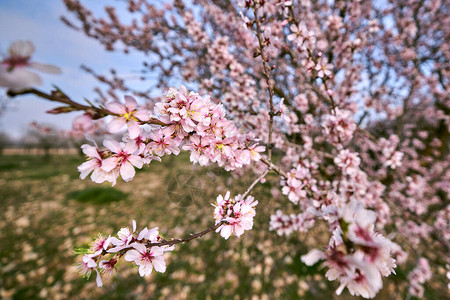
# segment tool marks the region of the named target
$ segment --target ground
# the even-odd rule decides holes
[[[131,183],[118,182],[114,188],[108,183],[97,185],[88,180],[80,180],[75,167],[83,162],[83,158],[76,156],[53,155],[47,160],[38,155],[7,155],[0,158],[0,299],[229,299],[350,299],[347,291],[338,298],[334,292],[339,284],[325,280],[324,270],[318,265],[309,268],[300,262],[300,256],[306,253],[318,239],[325,245],[330,235],[319,226],[307,234],[299,234],[286,238],[269,231],[269,216],[278,208],[290,205],[286,199],[276,200],[272,198],[268,184],[260,184],[252,193],[259,202],[254,228],[239,238],[231,237],[227,242],[217,234],[209,234],[188,244],[176,246],[175,251],[166,256],[167,270],[164,274],[153,272],[149,277],[141,278],[136,267],[127,262],[120,263],[114,277],[104,279],[104,288],[96,288],[95,276],[87,280],[78,276],[76,264],[81,260],[74,253],[74,248],[86,246],[99,233],[114,234],[122,227],[128,226],[134,218],[140,228],[158,226],[165,238],[180,238],[213,226],[213,203],[218,195],[230,190],[234,194],[244,192],[251,181],[250,175],[235,180],[228,172],[216,167],[203,168],[191,165],[186,155],[165,159],[163,163],[152,162],[149,167],[139,171]],[[406,276],[400,270],[378,295],[378,299],[402,299],[404,294],[398,292]]]

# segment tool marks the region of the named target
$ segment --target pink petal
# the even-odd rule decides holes
[[[130,121],[127,123],[128,127],[128,131],[131,139],[134,139],[138,137],[141,131],[141,129],[137,122],[133,121]]]
[[[101,167],[104,171],[109,172],[115,168],[117,167],[118,162],[118,158],[116,157],[110,157],[102,161],[102,165]]]
[[[115,118],[112,120],[106,125],[107,129],[110,133],[116,133],[120,131],[124,126],[126,123],[125,119],[123,118]]]
[[[114,140],[106,139],[105,141],[104,139],[103,145],[110,150],[115,153],[117,153],[121,152],[122,148],[119,142],[118,142]]]
[[[149,113],[148,111],[144,109],[139,109],[141,110],[137,110],[134,114],[134,116],[140,120],[141,121],[148,121],[150,118]]]
[[[117,102],[110,102],[106,104],[106,107],[110,112],[121,115],[126,113],[127,112],[124,106],[121,104]]]
[[[6,65],[0,64],[0,86],[9,88],[13,90],[20,90],[43,84],[41,78],[35,73],[25,68],[21,67],[17,67],[10,71],[8,70]]]
[[[130,181],[134,177],[136,172],[135,171],[134,167],[128,162],[126,162],[122,164],[120,168],[120,173],[124,181]]]
[[[139,239],[139,241],[146,237],[146,236],[148,232],[148,228],[146,226],[139,234],[137,238],[138,241]]]
[[[138,148],[135,141],[130,141],[126,143],[124,149],[123,147],[124,152],[129,153],[127,154],[132,154],[136,152],[138,149]]]
[[[125,105],[128,111],[129,112],[130,112],[136,109],[137,105],[137,103],[133,96],[126,95],[125,97],[124,95],[125,101]]]
[[[162,256],[164,252],[163,249],[164,248],[158,247],[152,247],[150,250],[150,251],[153,255],[154,256]]]
[[[147,250],[146,246],[142,244],[138,243],[133,243],[129,246],[131,246],[137,250],[141,253],[145,253]]]
[[[80,173],[80,178],[82,179],[86,178],[89,173],[93,171],[97,166],[97,162],[94,160],[90,160],[83,163],[79,166],[78,165],[78,170],[81,174]]]
[[[81,148],[84,154],[90,157],[95,158],[101,159],[101,158],[96,147],[86,144],[85,144],[81,146]]]

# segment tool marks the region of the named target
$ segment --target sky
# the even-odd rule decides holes
[[[52,85],[56,85],[73,99],[82,102],[83,98],[91,98],[95,95],[92,88],[99,83],[79,67],[83,64],[101,73],[106,74],[113,67],[121,74],[132,74],[131,70],[138,70],[142,63],[142,56],[138,54],[125,55],[121,53],[112,53],[105,50],[96,40],[88,38],[82,33],[69,28],[60,20],[60,16],[65,15],[74,20],[73,16],[69,14],[61,0],[0,0],[0,56],[6,54],[9,46],[15,40],[31,40],[36,48],[31,61],[56,65],[62,69],[62,74],[56,75],[39,74],[43,80],[44,84],[38,88],[47,92],[51,91]],[[72,119],[81,114],[78,112],[56,115],[45,114],[46,111],[60,105],[32,96],[20,96],[9,100],[6,109],[0,114],[0,131],[5,132],[15,140],[26,133],[29,122],[36,121],[53,125],[62,129],[71,129]],[[107,4],[121,4],[117,1],[97,0],[95,1],[80,1],[86,4],[96,13],[103,14],[103,7]],[[0,87],[0,95],[5,95],[6,90]],[[122,16],[126,18],[126,12]],[[144,83],[136,83],[140,86]]]

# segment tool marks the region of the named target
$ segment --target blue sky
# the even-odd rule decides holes
[[[94,95],[92,91],[93,87],[99,84],[94,78],[80,69],[80,65],[84,64],[101,73],[107,74],[109,69],[113,67],[121,74],[132,74],[131,70],[137,70],[141,67],[142,56],[138,54],[125,55],[121,53],[113,53],[105,51],[99,43],[69,28],[60,21],[60,16],[68,14],[61,0],[0,0],[0,54],[6,53],[10,43],[16,40],[29,40],[33,42],[36,50],[32,60],[37,62],[54,64],[60,67],[64,73],[57,75],[50,75],[40,74],[44,82],[39,88],[45,91],[49,91],[54,83],[74,99],[90,98]],[[21,96],[13,99],[0,117],[0,131],[4,131],[14,138],[21,136],[27,130],[29,122],[34,121],[50,123],[64,129],[69,129],[73,118],[81,113],[73,113],[61,115],[49,115],[44,112],[58,105],[32,96]],[[103,6],[107,4],[120,5],[118,1],[95,0],[81,2],[88,3],[90,8],[99,13],[103,14]],[[5,90],[0,88],[0,94],[4,94]],[[137,81],[137,85],[146,84]],[[122,17],[128,17],[125,12]]]

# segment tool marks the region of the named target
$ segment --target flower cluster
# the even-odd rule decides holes
[[[303,232],[307,232],[315,223],[314,216],[308,212],[304,212],[296,215],[294,214],[286,215],[281,212],[281,210],[277,210],[275,215],[270,215],[270,225],[269,230],[274,231],[280,236],[284,235],[288,236],[295,231]]]
[[[180,90],[170,89],[162,101],[155,104],[155,113],[159,114],[159,119],[163,122],[169,124],[167,127],[159,129],[156,133],[160,140],[172,139],[176,145],[180,145],[184,142],[182,149],[187,150],[191,152],[190,161],[202,165],[206,165],[210,162],[216,163],[227,170],[233,170],[241,167],[245,165],[249,165],[251,161],[259,161],[260,157],[259,153],[264,151],[265,147],[252,143],[254,137],[250,135],[242,135],[232,121],[226,119],[225,110],[221,104],[214,104],[208,96],[202,97],[198,94],[193,92],[188,93],[183,86]]]
[[[424,291],[423,284],[431,279],[432,275],[429,263],[426,258],[421,257],[418,262],[416,268],[409,274],[408,279],[410,284],[409,289],[409,293],[414,296],[419,297],[423,297]]]
[[[173,154],[178,155],[181,149],[191,152],[190,161],[204,166],[212,162],[216,163],[227,170],[232,170],[248,165],[253,161],[259,161],[261,152],[265,151],[265,147],[253,142],[254,138],[250,135],[241,135],[234,123],[226,119],[224,110],[222,106],[213,104],[208,97],[202,97],[198,94],[193,92],[187,92],[183,86],[179,91],[175,89],[170,89],[160,102],[155,104],[155,109],[158,119],[152,119],[159,127],[146,131],[142,125],[150,121],[151,117],[147,110],[138,106],[136,100],[130,96],[125,96],[125,105],[117,102],[107,103],[106,108],[115,116],[106,126],[111,133],[119,132],[126,124],[129,133],[124,137],[124,143],[108,139],[104,141],[105,150],[99,150],[98,145],[83,145],[82,149],[88,158],[88,161],[79,166],[80,177],[83,179],[92,172],[91,179],[97,183],[108,181],[114,185],[119,174],[125,182],[133,179],[135,174],[135,168],[142,168],[143,164],[148,164],[153,160],[161,160],[161,156]]]
[[[310,188],[315,186],[316,180],[313,178],[311,170],[317,169],[317,165],[313,163],[309,163],[308,161],[305,161],[301,164],[297,165],[297,167],[288,172],[286,180],[282,182],[282,193],[288,196],[288,199],[295,204],[298,204],[303,201],[307,199],[307,192]],[[305,205],[304,201],[302,204]]]
[[[330,114],[324,115],[322,123],[323,129],[324,134],[329,137],[331,142],[336,144],[348,142],[353,136],[353,134],[356,129],[356,125],[353,119],[352,113],[348,110],[338,109],[340,108],[335,108],[335,114]]]
[[[92,242],[90,247],[83,256],[82,261],[78,267],[79,272],[85,277],[89,277],[94,270],[97,274],[96,281],[99,287],[103,286],[101,275],[112,276],[116,265],[120,258],[124,257],[125,261],[134,262],[139,268],[139,273],[142,277],[150,274],[154,268],[157,272],[165,273],[166,267],[165,261],[163,256],[165,252],[172,251],[175,246],[150,246],[155,243],[160,243],[163,239],[159,236],[158,227],[150,229],[146,227],[138,233],[136,231],[136,223],[133,219],[131,231],[128,227],[120,229],[116,237],[106,236],[99,234],[97,239]]]
[[[373,298],[382,287],[382,276],[387,276],[394,272],[396,266],[395,261],[391,256],[391,249],[395,248],[394,243],[380,234],[374,231],[374,227],[376,216],[374,212],[366,209],[356,202],[352,202],[337,208],[339,222],[339,226],[334,230],[327,250],[323,252],[319,250],[314,249],[302,257],[302,261],[308,265],[313,265],[318,261],[323,259],[328,269],[326,276],[329,280],[334,280],[338,279],[341,283],[336,292],[339,295],[346,286],[351,294],[368,298]]]
[[[258,203],[252,196],[248,196],[245,200],[240,194],[230,200],[230,192],[228,191],[225,196],[219,195],[216,200],[214,213],[214,217],[216,221],[216,225],[221,224],[216,230],[216,232],[220,232],[221,236],[227,239],[232,235],[239,237],[243,234],[245,230],[251,230],[253,226],[253,219],[256,214],[255,207]]]

